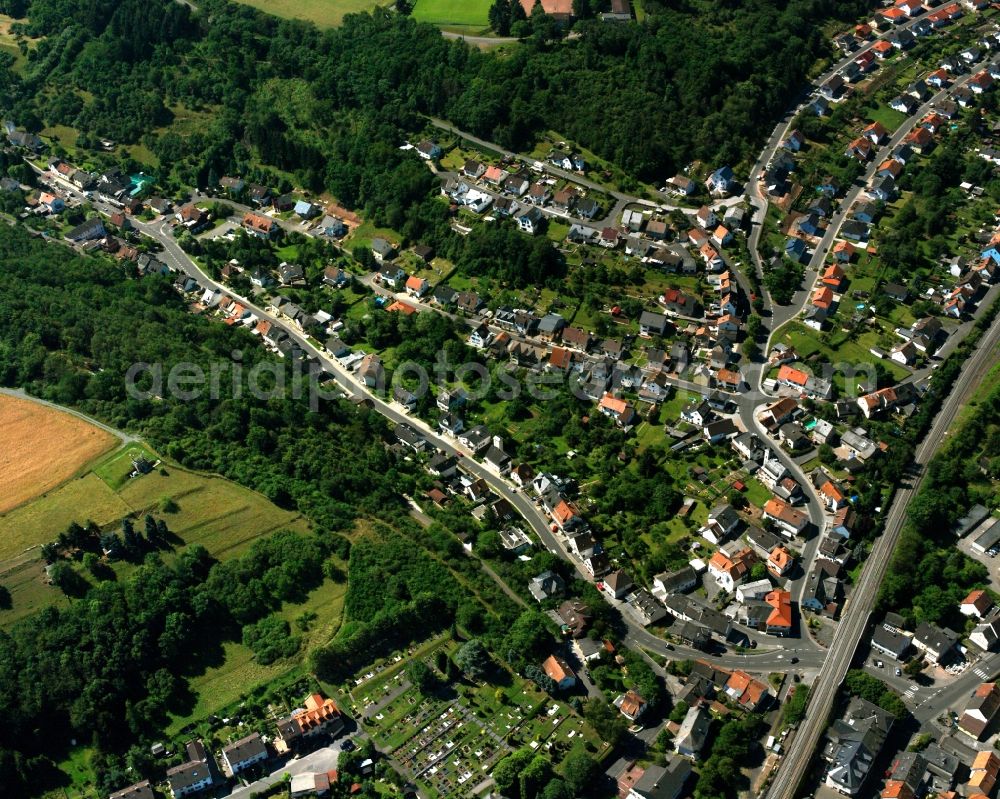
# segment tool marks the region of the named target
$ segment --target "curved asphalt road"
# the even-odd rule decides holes
[[[449,454],[462,457],[464,467],[477,477],[482,477],[496,493],[509,501],[522,515],[545,546],[574,565],[583,578],[591,580],[579,561],[569,555],[561,539],[549,529],[549,522],[534,502],[498,474],[471,457],[471,453],[452,439],[443,437],[421,420],[405,412],[402,407],[384,400],[370,392],[336,361],[310,343],[296,327],[261,308],[257,303],[234,294],[232,290],[214,281],[193,262],[176,242],[167,226],[162,221],[147,223],[133,218],[133,223],[142,233],[155,239],[164,247],[161,258],[174,268],[198,280],[203,286],[216,288],[237,299],[261,319],[265,319],[284,330],[302,349],[315,358],[348,394],[369,399],[378,412],[394,423],[405,423],[420,431],[430,444]],[[727,653],[713,659],[725,667],[753,669],[759,663],[759,671],[805,670],[819,668],[825,655],[808,638],[783,640],[780,645],[782,652],[799,658],[799,664],[788,663],[786,668],[775,662],[774,654],[763,647],[746,654]],[[667,651],[665,642],[631,619],[627,611],[622,614],[629,631],[629,640],[670,659],[692,659],[706,657],[701,651],[679,645]]]
[[[904,522],[907,506],[922,484],[926,465],[946,439],[948,429],[961,407],[1000,355],[1000,322],[995,322],[967,361],[915,456],[916,469],[920,472],[911,487],[898,490],[886,518],[885,528],[868,557],[853,594],[846,605],[831,648],[817,679],[813,684],[806,716],[796,735],[795,744],[789,751],[768,793],[768,799],[794,799],[827,722],[833,703],[868,625],[870,615]]]

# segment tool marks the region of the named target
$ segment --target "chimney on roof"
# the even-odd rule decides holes
[[[498,435],[494,435],[492,440],[493,444],[496,448],[502,452],[504,451],[504,445],[503,438]]]

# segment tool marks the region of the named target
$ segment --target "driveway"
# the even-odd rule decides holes
[[[289,760],[281,765],[269,775],[245,786],[241,785],[235,788],[228,796],[234,799],[249,799],[251,794],[260,792],[280,781],[287,774],[294,776],[298,774],[310,772],[324,772],[336,770],[342,743],[350,738],[341,737],[331,745],[302,756],[297,760]]]

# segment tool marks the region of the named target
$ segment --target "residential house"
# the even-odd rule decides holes
[[[698,584],[698,575],[692,567],[689,565],[672,572],[666,572],[653,576],[653,594],[662,600],[669,595],[687,592],[694,589]]]
[[[898,401],[898,396],[896,390],[891,387],[887,387],[857,398],[857,404],[866,418],[871,418],[876,415],[885,410],[890,410],[895,407]]]
[[[972,643],[984,651],[994,651],[1000,648],[1000,616],[990,621],[983,622],[977,625],[969,636]]]
[[[666,329],[668,320],[665,315],[648,311],[643,311],[639,320],[640,335],[647,338],[653,335],[663,335]]]
[[[996,719],[1000,714],[1000,687],[995,683],[983,683],[974,690],[959,721],[958,726],[959,731],[978,741],[987,737],[995,726]]]
[[[381,237],[374,237],[371,242],[371,251],[377,263],[381,264],[390,261],[396,254],[396,247],[389,241]]]
[[[759,580],[746,583],[737,587],[735,593],[737,601],[744,604],[750,603],[755,600],[762,600],[773,591],[773,585],[769,579],[764,578]]]
[[[643,697],[633,690],[630,689],[615,699],[614,703],[622,715],[632,722],[637,721],[643,714],[647,708],[647,704]]]
[[[467,291],[459,291],[455,299],[455,304],[457,309],[471,315],[477,314],[484,302],[476,292]]]
[[[777,579],[782,579],[795,567],[795,559],[785,546],[781,545],[775,547],[769,554],[766,564],[769,573]]]
[[[756,680],[742,670],[734,670],[729,676],[724,688],[724,693],[741,708],[749,712],[754,712],[765,709],[771,698],[770,694],[766,685]]]
[[[910,636],[892,626],[888,626],[879,623],[875,628],[871,642],[873,650],[895,661],[904,661],[913,645]]]
[[[827,510],[833,512],[845,507],[847,503],[847,497],[843,490],[837,483],[830,479],[827,479],[822,481],[819,487],[819,495]]]
[[[246,212],[242,221],[242,225],[249,235],[259,238],[269,239],[274,237],[277,233],[279,229],[277,222],[272,218],[252,212]]]
[[[805,241],[799,238],[791,237],[785,241],[785,256],[796,262],[802,262],[807,254],[807,246]]]
[[[605,577],[603,583],[605,591],[616,599],[622,599],[635,587],[630,574],[620,569],[613,572]]]
[[[960,612],[964,615],[983,619],[993,607],[993,602],[989,594],[979,588],[970,592],[960,604]]]
[[[109,797],[109,799],[156,799],[148,779],[129,786],[113,793]]]
[[[905,366],[910,366],[916,361],[917,353],[915,345],[911,341],[907,341],[893,347],[890,352],[890,360]]]
[[[734,182],[734,175],[732,169],[726,165],[717,169],[710,175],[706,181],[706,185],[712,195],[718,197],[726,197],[730,192]]]
[[[276,748],[286,750],[301,740],[307,741],[321,734],[335,735],[344,728],[344,721],[335,701],[316,692],[307,697],[303,707],[295,710],[291,715],[277,722],[277,737],[275,741]]]
[[[555,597],[559,596],[565,591],[565,584],[562,578],[557,574],[551,571],[545,571],[533,578],[530,582],[528,588],[533,597],[539,602]]]
[[[943,629],[931,624],[924,622],[917,627],[913,637],[913,645],[923,653],[927,660],[935,665],[949,658],[959,640],[958,635],[951,630]]]
[[[972,763],[969,778],[966,789],[968,796],[972,797],[993,795],[1000,773],[1000,758],[993,752],[988,750],[978,751]]]
[[[431,140],[421,140],[414,148],[420,157],[425,160],[437,160],[442,154],[442,148],[435,142]]]
[[[407,278],[405,282],[405,290],[408,295],[416,298],[420,298],[430,290],[430,285],[427,280],[414,275]]]
[[[392,289],[396,289],[407,284],[407,275],[397,263],[393,262],[385,262],[377,273],[378,280],[384,285]]]
[[[543,663],[542,667],[547,676],[555,683],[558,689],[563,691],[570,690],[576,686],[577,680],[576,674],[570,666],[561,658],[551,654]]]
[[[380,356],[375,353],[370,353],[363,358],[358,368],[357,374],[358,378],[366,387],[373,388],[381,385],[384,381],[384,373]]]
[[[223,748],[222,753],[223,764],[228,774],[234,776],[267,759],[268,755],[267,747],[259,732],[255,732]]]
[[[173,799],[180,799],[203,790],[211,786],[215,781],[211,759],[209,754],[200,740],[189,741],[185,746],[188,760],[179,765],[168,769],[166,775]]]
[[[637,775],[633,783],[624,794],[619,794],[626,799],[679,799],[683,794],[691,773],[691,766],[689,762],[679,757],[671,757],[666,766],[652,764],[641,770],[641,775]]]
[[[533,207],[526,210],[516,218],[519,229],[523,232],[533,235],[540,232],[544,217],[541,212],[537,207]]]
[[[675,734],[673,741],[676,753],[698,761],[707,742],[712,720],[710,715],[702,709],[700,705],[694,705],[689,708],[679,728]]]
[[[773,521],[780,531],[788,537],[802,534],[809,524],[809,518],[807,514],[792,507],[789,503],[777,498],[772,498],[766,502],[763,508],[763,518]]]
[[[871,703],[859,698],[854,698],[849,705],[843,719],[837,719],[828,730],[828,743],[823,750],[823,757],[829,764],[825,779],[825,785],[847,796],[855,796],[860,793],[895,721],[895,717],[890,713]]]
[[[808,449],[810,445],[809,440],[802,425],[797,422],[789,422],[780,426],[778,433],[780,442],[789,450],[793,452]]]
[[[709,513],[705,527],[700,533],[713,543],[717,544],[731,537],[737,535],[743,524],[742,520],[734,508],[727,502],[713,507]]]
[[[732,555],[732,557],[728,556],[721,550],[717,550],[709,561],[708,570],[722,590],[732,593],[736,586],[746,581],[749,576],[752,567],[757,561],[757,556],[751,547],[745,547]]]

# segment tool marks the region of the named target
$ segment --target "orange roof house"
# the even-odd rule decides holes
[[[425,292],[426,292],[429,287],[428,282],[424,279],[414,275],[408,277],[405,284],[405,287],[408,292],[419,296]]]
[[[551,655],[542,664],[544,672],[560,687],[565,687],[575,685],[576,681],[576,675],[572,668],[561,658]]]
[[[893,51],[892,45],[888,42],[884,40],[880,40],[872,46],[872,50],[876,53],[877,57],[884,58]]]
[[[1000,759],[992,751],[984,750],[978,752],[972,764],[968,785],[973,792],[991,794],[1000,775]]]
[[[879,144],[888,134],[888,131],[881,122],[876,121],[866,126],[863,130],[863,135],[875,144]]]
[[[731,674],[725,686],[725,693],[742,707],[751,711],[755,710],[763,704],[768,695],[767,686],[753,678],[745,672],[740,670],[735,670]]]
[[[621,713],[629,719],[634,721],[643,713],[646,708],[646,702],[641,695],[630,689],[622,696],[618,698],[615,702]]]
[[[777,378],[779,382],[789,383],[797,386],[804,387],[808,381],[808,375],[800,370],[795,369],[784,363],[779,369],[778,377]]]
[[[406,303],[397,300],[386,308],[387,312],[400,312],[408,316],[417,312],[415,307]]]
[[[775,590],[766,595],[764,601],[773,608],[767,622],[767,632],[780,635],[785,635],[791,632],[792,626],[792,617],[791,596],[790,592],[782,590]]]
[[[836,509],[842,506],[846,501],[846,497],[844,493],[836,484],[827,479],[820,488],[820,492],[823,496],[824,500],[832,509]]]
[[[829,264],[825,270],[822,277],[823,284],[835,291],[840,290],[846,277],[844,270],[838,264]]]
[[[318,693],[310,695],[306,700],[304,708],[297,711],[291,716],[277,722],[278,738],[286,745],[304,736],[307,737],[323,731],[337,732],[343,725],[343,719],[335,701]]]
[[[982,617],[988,612],[993,605],[993,601],[987,593],[979,588],[971,591],[961,602],[960,610],[963,615]]]
[[[926,148],[933,143],[933,135],[931,131],[924,127],[918,127],[905,137],[904,141],[916,149]]]
[[[731,591],[748,577],[753,566],[757,560],[756,554],[752,548],[745,547],[729,557],[721,550],[717,550],[712,556],[709,562],[708,570],[724,590]]]
[[[877,171],[880,173],[886,173],[894,178],[898,178],[902,171],[903,166],[901,162],[893,158],[888,158],[881,163]]]
[[[276,231],[277,227],[276,222],[271,218],[251,212],[247,212],[244,216],[242,224],[245,229],[253,235],[269,237]]]
[[[575,504],[564,499],[559,502],[552,511],[552,515],[553,519],[560,527],[564,527],[568,522],[579,515],[579,511]]]
[[[599,408],[602,413],[613,418],[621,425],[627,425],[632,421],[635,412],[631,405],[626,401],[606,392],[602,397],[599,403]]]
[[[796,509],[786,502],[776,497],[772,497],[765,504],[762,510],[764,518],[773,520],[783,530],[791,536],[802,532],[810,521],[808,515]]]
[[[881,794],[881,799],[914,799],[914,794],[908,785],[904,782],[900,780],[888,780]]]
[[[564,371],[570,368],[573,359],[572,352],[566,348],[562,347],[553,347],[549,357],[549,366],[554,370]]]
[[[794,560],[788,549],[783,546],[777,546],[771,552],[768,558],[767,565],[768,570],[777,577],[783,577],[794,565]]]
[[[816,290],[812,297],[812,305],[821,308],[828,309],[832,306],[834,297],[832,290],[829,286],[824,285]]]

